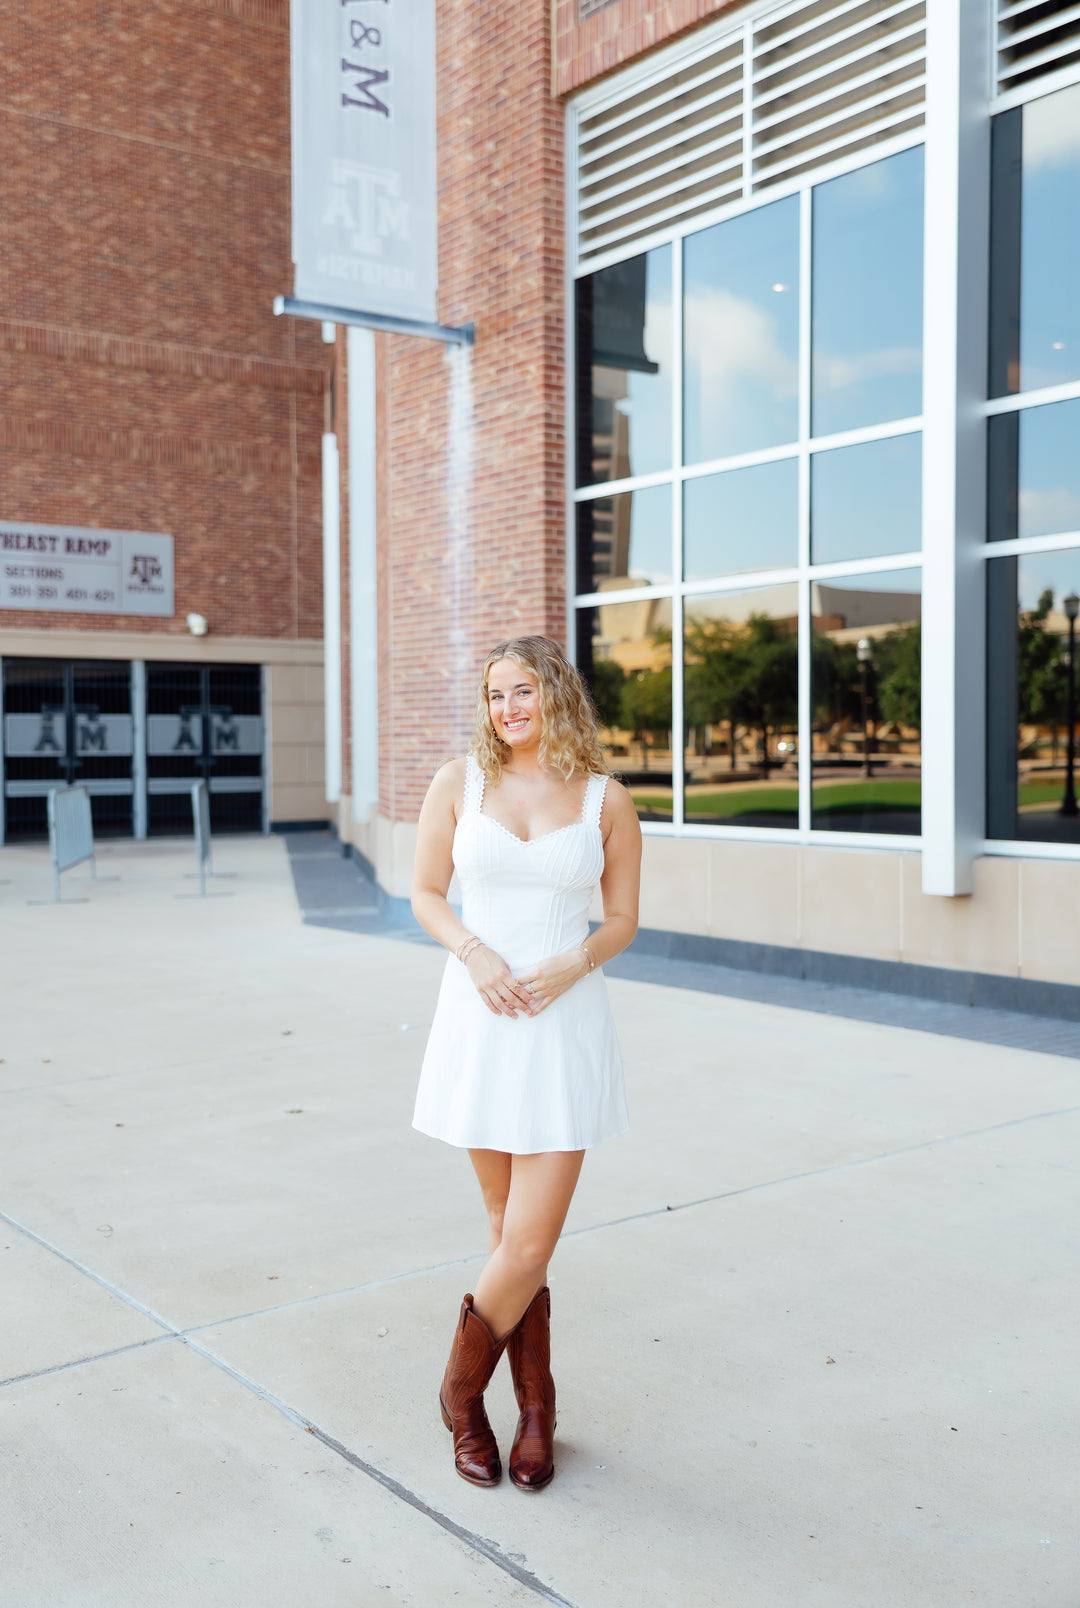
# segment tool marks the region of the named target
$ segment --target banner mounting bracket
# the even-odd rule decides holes
[[[379,313],[338,307],[302,300],[287,296],[278,296],[274,299],[273,310],[276,317],[284,314],[321,322],[348,325],[442,341],[446,344],[473,347],[475,340],[475,327],[472,322],[457,327]]]

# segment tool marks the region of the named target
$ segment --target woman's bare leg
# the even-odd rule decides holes
[[[518,1323],[537,1291],[546,1283],[547,1267],[561,1233],[582,1166],[584,1151],[513,1155],[509,1189],[502,1216],[501,1236],[475,1287],[474,1309],[497,1340],[507,1335]]]
[[[502,1238],[504,1215],[511,1184],[511,1155],[500,1151],[481,1149],[469,1149],[469,1155],[480,1186],[489,1221],[489,1252],[494,1253]]]

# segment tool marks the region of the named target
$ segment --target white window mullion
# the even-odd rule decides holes
[[[681,586],[683,573],[683,504],[682,483],[677,473],[672,475],[672,747],[673,825],[681,828],[685,814],[684,791],[685,772],[683,740],[684,716],[684,689],[683,685],[684,641],[683,603]],[[676,240],[672,247],[672,420],[671,461],[674,469],[681,465],[683,450],[683,255],[682,240]]]
[[[984,622],[981,551],[985,538],[985,423],[982,415],[986,368],[989,129],[986,108],[988,38],[983,0],[932,0],[928,15],[924,277],[924,332],[922,733],[923,891],[951,897],[972,892],[973,862],[984,836]]]
[[[811,829],[813,730],[811,673],[812,633],[810,563],[810,468],[812,329],[812,192],[805,188],[800,196],[799,237],[799,454],[798,477],[798,559],[800,574],[798,589],[798,725],[797,756],[799,783],[799,831],[804,834]]]

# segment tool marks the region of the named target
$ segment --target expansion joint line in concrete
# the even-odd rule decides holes
[[[247,1375],[231,1366],[189,1332],[179,1329],[143,1303],[1,1210],[0,1220],[58,1258],[136,1312],[163,1328],[164,1333],[133,1344],[0,1382],[5,1385],[62,1372],[66,1369],[138,1350],[170,1340],[177,1341],[227,1375],[292,1424],[319,1440],[326,1448],[525,1587],[557,1608],[575,1608],[574,1604],[550,1588],[532,1572],[503,1553],[497,1544],[461,1526],[374,1464],[363,1459]]]
[[[780,1187],[868,1167],[902,1157],[932,1150],[940,1146],[966,1142],[1033,1123],[1080,1114],[1080,1105],[1050,1111],[1034,1113],[977,1129],[951,1135],[943,1135],[898,1149],[781,1177],[743,1186],[690,1201],[665,1206],[564,1232],[563,1238],[579,1237],[599,1231],[724,1201]]]

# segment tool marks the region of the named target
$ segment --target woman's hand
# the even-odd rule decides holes
[[[505,1015],[515,1019],[519,1012],[528,1015],[536,1014],[532,997],[521,981],[514,978],[502,958],[484,944],[478,944],[467,956],[465,964],[469,976],[487,1007],[494,1015]]]
[[[545,959],[522,973],[517,979],[518,984],[524,986],[532,1003],[530,1014],[537,1014],[590,972],[588,959],[581,947],[568,952]]]

